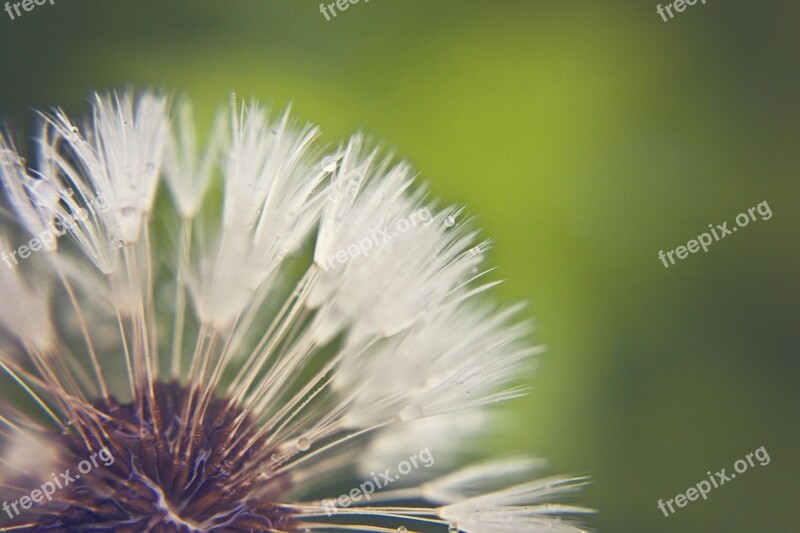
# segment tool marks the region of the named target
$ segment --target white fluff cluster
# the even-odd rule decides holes
[[[28,168],[9,139],[0,139],[0,177],[22,241],[60,225],[69,237],[44,244],[37,255],[8,269],[0,263],[0,332],[29,355],[32,366],[0,351],[4,371],[26,385],[57,421],[70,418],[70,403],[112,395],[137,401],[157,380],[177,379],[202,397],[227,394],[263,429],[252,438],[276,450],[264,476],[290,476],[292,500],[274,502],[296,511],[300,531],[326,530],[326,513],[302,488],[318,490],[321,473],[352,471],[356,463],[371,469],[426,446],[426,438],[455,458],[463,435],[475,435],[491,415],[486,406],[522,394],[518,379],[538,350],[529,344],[530,326],[519,318],[521,306],[499,307],[486,298],[494,283],[483,281],[487,247],[458,206],[438,208],[415,180],[409,165],[383,158],[358,135],[327,152],[317,146],[318,129],[257,105],[233,104],[219,115],[205,144],[199,143],[190,104],[184,100],[171,107],[164,95],[128,94],[95,97],[91,120],[81,127],[60,111],[44,116],[35,170]],[[581,478],[526,481],[539,464],[523,458],[481,464],[431,479],[416,470],[413,485],[339,512],[338,522],[360,532],[381,520],[400,520],[410,532],[415,522],[430,522],[464,533],[573,532],[581,528],[560,516],[584,513],[585,509],[549,503],[585,483]],[[329,269],[322,262],[367,240],[370,247]],[[72,313],[51,322],[52,301],[67,301]],[[0,248],[11,251],[10,229],[0,236]],[[407,222],[422,210],[430,215],[422,224]],[[89,209],[102,197],[109,209]],[[2,416],[3,434],[10,432],[11,421]],[[158,191],[162,178],[172,202]],[[68,399],[58,403],[48,392]],[[436,439],[437,427],[447,439]]]

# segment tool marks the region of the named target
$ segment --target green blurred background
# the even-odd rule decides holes
[[[656,13],[657,2],[376,0],[361,2],[327,22],[314,1],[55,1],[12,21],[0,11],[0,117],[12,130],[31,132],[33,109],[61,105],[73,114],[84,115],[90,90],[144,85],[189,94],[207,115],[233,91],[282,107],[291,102],[297,115],[320,124],[331,144],[359,128],[411,160],[439,197],[467,204],[489,236],[498,238],[491,258],[506,282],[499,291],[505,301],[528,299],[547,353],[534,379],[534,395],[514,403],[515,420],[509,436],[486,437],[497,450],[526,450],[552,459],[553,472],[591,473],[595,483],[580,499],[601,512],[590,523],[604,532],[798,532],[795,507],[800,491],[800,378],[798,316],[800,259],[798,202],[800,58],[800,4],[788,0],[758,3],[714,0],[694,5],[666,24]],[[666,270],[656,256],[766,199],[774,214]],[[665,519],[656,505],[733,463],[763,445],[771,459]]]

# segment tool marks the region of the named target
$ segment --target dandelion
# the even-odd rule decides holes
[[[26,163],[9,137],[0,137],[0,176],[9,206],[0,234],[4,265],[0,265],[0,368],[6,382],[30,399],[0,403],[0,497],[7,531],[305,532],[322,531],[578,532],[583,508],[552,502],[586,484],[583,478],[534,479],[542,464],[525,458],[506,458],[458,468],[469,448],[465,443],[491,426],[496,403],[525,393],[514,381],[539,351],[528,344],[530,325],[520,318],[520,306],[504,308],[491,303],[484,259],[488,247],[459,207],[436,207],[405,163],[394,163],[357,135],[334,150],[319,148],[317,127],[298,124],[287,111],[276,116],[259,104],[242,105],[235,101],[218,115],[207,142],[199,141],[189,103],[150,93],[95,96],[89,121],[78,125],[60,110],[42,116],[34,166]],[[435,469],[419,471],[359,501],[332,510],[323,501],[424,447],[439,457]],[[375,238],[424,207],[430,219],[382,239]],[[332,269],[322,269],[322,261],[357,245],[364,251]],[[55,236],[35,245],[40,234]],[[10,248],[31,238],[29,247]]]

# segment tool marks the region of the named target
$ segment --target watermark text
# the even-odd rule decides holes
[[[413,470],[421,467],[430,468],[436,463],[429,449],[427,448],[402,461],[397,466],[397,474],[392,473],[391,468],[379,473],[371,472],[372,479],[367,481],[334,499],[326,499],[321,501],[321,505],[329,517],[338,512],[338,508],[345,508],[362,500],[370,501],[374,493],[385,488]]]
[[[114,464],[114,458],[106,446],[79,463],[78,468],[79,473],[71,474],[69,468],[57,475],[51,472],[52,480],[44,483],[37,489],[32,490],[30,495],[24,496],[13,502],[4,501],[2,507],[9,517],[13,518],[20,515],[22,511],[30,509],[35,504],[42,503],[45,499],[50,502],[57,490],[61,490],[81,479],[81,474],[86,474],[99,467],[98,458],[106,468]]]
[[[713,489],[717,488],[733,480],[737,475],[745,472],[751,467],[755,466],[754,458],[757,460],[759,465],[763,467],[770,463],[770,457],[763,445],[753,452],[747,454],[744,459],[737,460],[734,464],[734,468],[735,472],[727,473],[726,467],[713,474],[710,470],[707,473],[708,478],[699,482],[694,486],[670,499],[666,500],[659,499],[657,505],[666,518],[677,511],[672,505],[682,508],[692,501],[696,501],[700,497],[707,501],[709,492]]]
[[[695,253],[701,249],[706,253],[711,244],[720,240],[746,226],[752,221],[757,221],[756,213],[760,214],[760,220],[769,220],[772,216],[772,212],[766,200],[753,207],[752,207],[736,216],[735,221],[736,225],[729,228],[727,221],[717,225],[709,224],[710,233],[706,232],[687,242],[686,246],[681,245],[672,250],[667,251],[666,254],[663,249],[658,252],[658,257],[663,263],[665,268],[675,264],[675,256],[681,260],[686,258],[689,253]]]

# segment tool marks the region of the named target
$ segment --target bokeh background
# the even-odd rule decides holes
[[[0,118],[14,131],[31,133],[33,110],[59,105],[75,115],[84,114],[90,90],[143,85],[190,95],[207,117],[232,91],[283,107],[291,102],[299,117],[319,123],[331,144],[359,128],[410,160],[439,197],[466,204],[496,243],[491,257],[505,283],[498,291],[506,301],[529,300],[540,340],[549,349],[534,377],[534,394],[511,405],[513,422],[504,435],[486,435],[486,445],[500,451],[523,450],[552,459],[552,472],[591,473],[594,483],[578,500],[600,511],[590,524],[603,532],[797,532],[796,508],[800,489],[800,368],[798,207],[800,56],[800,4],[789,0],[762,2],[707,0],[664,22],[656,13],[657,2],[408,0],[360,2],[327,22],[315,1],[240,0],[168,1],[55,0],[13,21],[0,11]],[[666,270],[656,254],[673,247],[765,200],[774,213]],[[762,446],[771,459],[666,519],[655,505],[675,495]]]

